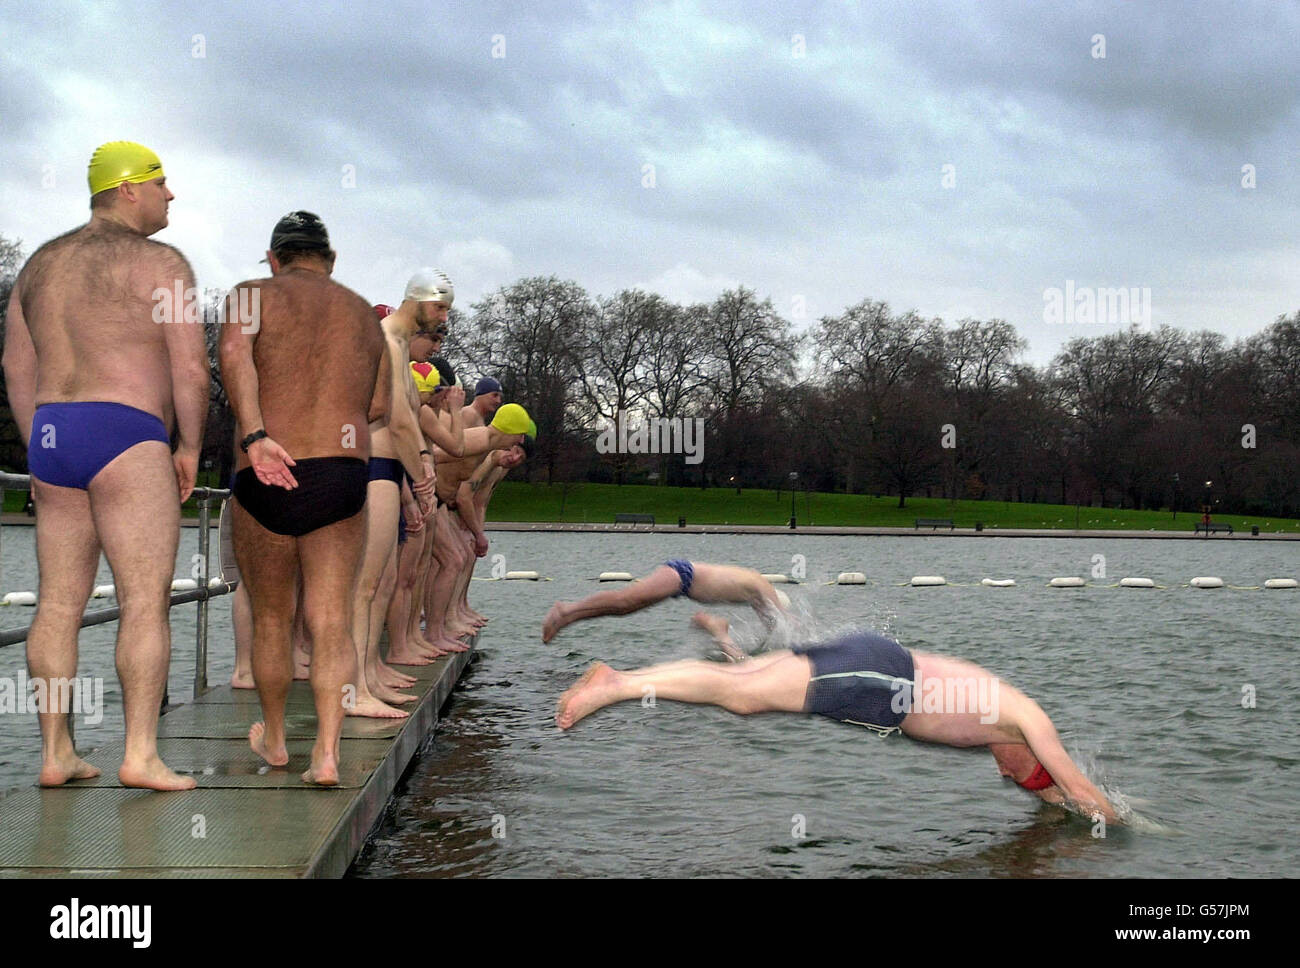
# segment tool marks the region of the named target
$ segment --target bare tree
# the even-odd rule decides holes
[[[26,471],[26,457],[19,430],[14,420],[9,405],[4,375],[0,370],[0,466]],[[0,234],[0,349],[3,349],[8,306],[14,284],[25,260],[20,240],[11,240]]]
[[[1006,435],[998,431],[995,410],[1011,382],[1017,361],[1028,345],[1007,321],[963,319],[954,329],[936,331],[934,345],[943,380],[945,396],[952,409],[951,420],[957,430],[956,445],[951,456],[949,492],[955,498],[963,481],[973,497],[984,494],[997,447],[1005,442]]]
[[[473,305],[474,314],[469,324],[461,328],[457,344],[483,371],[498,374],[509,399],[525,405],[538,425],[540,458],[552,479],[564,434],[576,428],[575,409],[579,406],[584,347],[588,344],[594,306],[580,285],[552,277],[531,277],[505,287]]]
[[[828,431],[832,436],[851,490],[855,489],[855,468],[879,467],[872,455],[878,433],[886,424],[885,413],[893,396],[921,371],[931,367],[938,322],[924,320],[914,312],[893,316],[887,303],[866,299],[836,316],[823,317],[813,331],[814,357],[819,370],[825,374],[826,387],[839,406],[832,409],[838,417]]]
[[[1081,425],[1082,460],[1086,469],[1093,476],[1105,499],[1106,491],[1117,490],[1122,504],[1126,499],[1140,505],[1140,487],[1151,463],[1140,442],[1149,436],[1161,396],[1167,391],[1185,336],[1167,325],[1154,332],[1145,332],[1135,325],[1128,330],[1091,339],[1081,338],[1070,341],[1054,361],[1056,375],[1062,381],[1070,413]]]
[[[794,361],[801,340],[790,332],[790,323],[775,312],[770,299],[759,301],[753,290],[741,288],[719,294],[702,318],[705,328],[704,383],[713,396],[713,437],[722,450],[722,460],[715,470],[725,478],[742,473],[742,450],[746,447],[744,422],[739,418],[743,409],[757,407],[768,387],[794,384]]]
[[[873,452],[873,461],[883,478],[899,493],[898,508],[904,508],[906,499],[920,488],[937,481],[944,457],[941,428],[946,411],[938,397],[921,389],[909,387],[893,395],[884,411],[878,428],[877,445]]]

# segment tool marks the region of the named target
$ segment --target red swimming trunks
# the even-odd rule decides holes
[[[1019,786],[1030,791],[1037,791],[1045,789],[1055,784],[1054,780],[1041,763],[1037,763],[1034,771],[1023,781],[1018,782]]]

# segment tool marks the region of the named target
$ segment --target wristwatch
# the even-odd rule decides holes
[[[240,448],[246,454],[252,443],[269,436],[264,428],[253,432],[244,437],[240,442]]]

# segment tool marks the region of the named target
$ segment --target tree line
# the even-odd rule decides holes
[[[1007,321],[966,319],[950,324],[868,299],[797,331],[766,299],[742,285],[708,302],[683,306],[639,289],[593,297],[574,281],[532,276],[505,286],[453,315],[445,354],[470,387],[479,376],[496,376],[509,399],[525,404],[539,426],[537,457],[524,466],[530,479],[750,488],[789,487],[792,472],[800,489],[908,496],[1004,500],[1156,509],[1199,510],[1209,480],[1216,511],[1300,516],[1300,312],[1279,318],[1259,333],[1231,343],[1215,331],[1141,327],[1071,339],[1045,367],[1025,363],[1026,342]],[[691,462],[681,453],[612,452],[597,442],[618,416],[632,429],[653,420],[703,420],[703,461]],[[203,466],[222,471],[229,468],[234,424],[215,365],[216,309],[204,307],[215,377]],[[0,463],[13,470],[25,469],[25,457],[7,407],[0,414]],[[19,247],[0,236],[0,313],[22,259]]]

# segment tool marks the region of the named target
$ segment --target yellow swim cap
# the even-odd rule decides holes
[[[508,434],[524,434],[531,437],[535,437],[537,433],[537,427],[524,408],[518,404],[512,403],[504,405],[498,409],[492,421],[491,426]]]
[[[440,375],[436,367],[429,363],[410,361],[410,367],[418,391],[422,393],[434,391],[440,384]]]
[[[160,159],[151,149],[137,143],[125,141],[107,142],[97,148],[92,156],[88,169],[89,192],[94,195],[117,186],[125,182],[141,183],[165,176]]]

